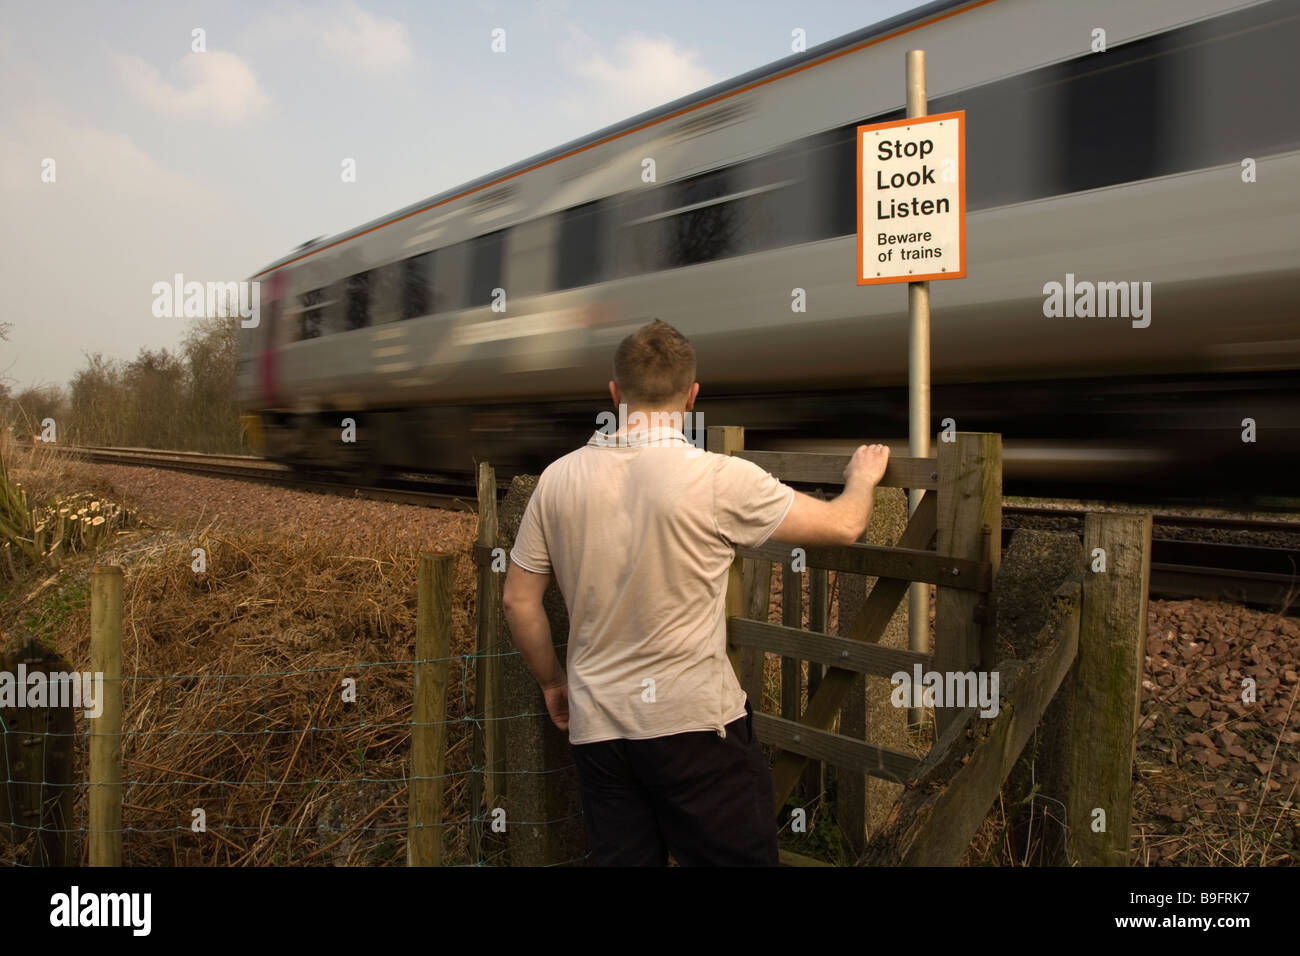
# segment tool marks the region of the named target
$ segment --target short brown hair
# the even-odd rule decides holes
[[[670,325],[656,319],[627,336],[619,345],[614,359],[613,378],[627,403],[648,406],[658,405],[685,396],[694,382],[696,374],[696,359],[694,349],[683,335]]]

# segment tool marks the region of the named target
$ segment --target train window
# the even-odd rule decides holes
[[[558,249],[553,286],[557,291],[596,283],[603,279],[607,260],[604,227],[609,211],[604,200],[595,200],[563,211],[560,215]]]
[[[715,170],[657,188],[620,197],[617,212],[610,215],[619,221],[616,237],[616,273],[620,277],[716,260],[808,241],[813,237],[812,187],[808,173],[809,166],[802,145],[796,145],[729,167]]]
[[[343,329],[347,331],[365,328],[368,322],[368,316],[371,281],[371,272],[354,274],[345,281],[345,304]]]
[[[1294,94],[1300,83],[1296,52],[1300,47],[1300,6],[1293,0],[1283,4],[1266,4],[1189,26],[1176,53],[1168,55],[1171,62],[1163,89],[1167,139],[1163,144],[1166,158],[1189,160],[1197,169],[1227,163],[1239,166],[1243,158],[1293,151],[1300,145],[1300,98]]]
[[[301,322],[300,339],[307,339],[319,337],[325,332],[325,315],[327,307],[331,304],[327,297],[327,288],[320,288],[303,293],[300,297],[302,309],[300,314]]]
[[[432,287],[430,310],[435,313],[458,311],[466,307],[469,284],[469,242],[461,242],[433,251],[431,274],[436,279]]]
[[[736,181],[741,190],[731,203],[738,231],[735,253],[750,253],[793,245],[810,240],[811,196],[802,149],[795,146],[764,155],[735,167]]]
[[[400,281],[401,291],[401,319],[405,320],[434,313],[433,280],[434,253],[428,252],[402,260]]]
[[[812,221],[809,228],[809,238],[815,240],[857,234],[857,166],[856,123],[824,132],[805,139],[803,144],[807,151],[807,167],[811,178],[816,184],[817,196],[812,207]]]
[[[377,326],[396,321],[401,318],[401,262],[392,262],[372,270],[369,272],[370,281],[368,311],[368,325]]]
[[[503,247],[504,271],[502,287],[508,290],[511,300],[535,295],[553,290],[554,266],[558,232],[558,216],[543,216],[508,228]]]
[[[1107,54],[1109,69],[1103,70],[1089,57],[1059,65],[1065,82],[1062,93],[1064,121],[1056,148],[1064,191],[1081,190],[1239,161],[1241,157],[1295,147],[1299,115],[1294,94],[1298,78],[1295,60],[1300,23],[1294,3],[1255,6],[1116,48]],[[1103,128],[1112,145],[1104,146],[1095,130]]]
[[[857,234],[857,127],[904,118],[906,113],[900,108],[806,138],[801,145],[806,151],[806,159],[809,175],[816,184],[816,197],[812,203],[812,220],[809,226],[809,239],[814,240]]]
[[[469,243],[469,269],[470,283],[467,292],[467,306],[472,307],[490,304],[493,298],[493,290],[501,286],[502,276],[502,242],[504,235],[504,229],[473,238]]]
[[[967,120],[965,135],[968,210],[977,210],[1066,192],[1059,173],[1062,142],[1068,122],[1059,82],[1045,82],[1040,70],[967,91],[958,105],[951,96],[934,101],[931,113],[965,109]]]
[[[801,149],[796,147],[780,150],[734,166],[711,171],[671,185],[671,208],[659,215],[665,220],[666,267],[674,267],[717,260],[806,241],[810,237],[808,188]]]
[[[667,236],[664,218],[661,212],[668,197],[667,186],[638,188],[618,198],[616,209],[611,210],[612,220],[617,223],[613,239],[613,268],[615,275],[621,278],[657,271],[667,266],[668,260],[666,245]]]
[[[665,214],[667,231],[666,240],[669,267],[684,266],[723,258],[738,253],[740,229],[739,209],[728,199],[733,187],[734,169],[726,168],[705,173],[671,185],[673,206]]]

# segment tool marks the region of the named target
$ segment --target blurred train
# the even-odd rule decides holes
[[[242,333],[236,393],[266,456],[305,469],[343,471],[369,481],[388,471],[469,472],[477,459],[531,471],[587,440],[605,408],[613,350],[624,335],[655,316],[681,329],[696,346],[706,424],[744,424],[749,447],[793,447],[840,438],[900,438],[906,434],[907,296],[904,285],[856,285],[856,126],[903,117],[905,50],[927,50],[930,112],[966,110],[968,277],[932,283],[933,427],[1001,431],[1009,444],[1008,483],[1037,477],[1173,484],[1286,492],[1300,441],[1300,309],[1300,0],[1093,0],[939,1],[771,64],[330,238],[309,242],[259,272],[262,323]],[[1148,328],[1123,319],[1046,317],[1044,285],[1075,280],[1152,283]],[[1056,473],[1034,471],[1035,447],[1060,451],[1040,456]],[[356,421],[355,442],[341,441],[343,418]],[[794,312],[795,290],[804,290],[807,311]]]

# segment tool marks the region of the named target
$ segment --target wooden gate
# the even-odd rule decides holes
[[[926,490],[896,546],[804,547],[812,594],[824,594],[827,570],[878,578],[855,620],[841,623],[841,637],[819,632],[816,625],[825,621],[816,597],[808,631],[801,628],[799,617],[786,606],[782,626],[744,616],[761,602],[754,602],[757,562],[781,563],[785,581],[795,580],[791,547],[777,543],[738,551],[728,583],[727,607],[729,651],[743,688],[755,705],[762,700],[762,664],[766,652],[782,656],[782,716],[755,711],[754,726],[759,739],[780,749],[773,771],[776,806],[781,810],[810,761],[821,761],[896,782],[909,780],[922,759],[909,753],[831,732],[857,674],[887,677],[897,672],[968,672],[993,666],[994,634],[990,595],[1001,552],[1001,438],[998,434],[958,433],[954,442],[940,444],[936,458],[891,458],[880,486]],[[744,448],[743,427],[708,428],[709,450],[750,460],[782,481],[823,487],[841,485],[848,455],[750,451]],[[912,581],[937,585],[934,648],[927,653],[883,646],[878,641]],[[976,708],[936,708],[936,737],[969,718]],[[806,708],[793,719],[789,703],[802,700],[802,662],[811,663]],[[745,593],[745,578],[751,581],[749,600]]]

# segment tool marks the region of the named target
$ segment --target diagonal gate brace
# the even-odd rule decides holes
[[[877,643],[910,585],[909,580],[880,577],[872,589],[861,611],[847,632],[849,639]],[[830,667],[809,702],[799,724],[818,730],[830,730],[857,675],[852,671]],[[900,548],[927,549],[937,533],[937,500],[935,491],[926,491],[898,542]],[[810,758],[788,751],[780,751],[777,756],[772,773],[776,809],[780,813]]]

